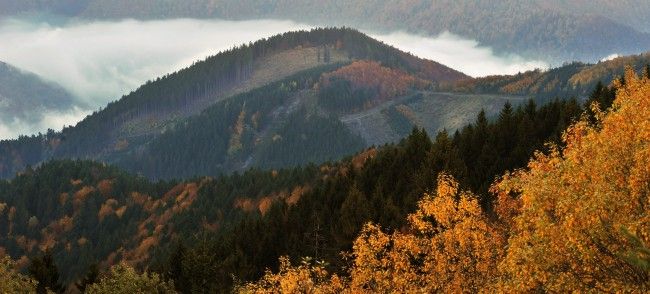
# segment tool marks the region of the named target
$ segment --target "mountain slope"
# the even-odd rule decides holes
[[[637,30],[645,32],[650,32],[650,20],[646,17],[650,11],[650,2],[641,0],[574,0],[570,1],[558,0],[541,0],[537,1],[540,6],[561,11],[570,11],[578,13],[606,16],[620,23],[625,24]]]
[[[59,133],[0,143],[0,176],[10,177],[28,165],[36,165],[51,158],[79,158],[105,161],[151,178],[177,178],[223,174],[255,167],[280,168],[337,159],[367,147],[398,141],[410,132],[414,125],[433,133],[445,129],[453,132],[466,124],[482,109],[488,117],[495,117],[504,104],[520,105],[533,98],[540,105],[558,97],[576,97],[583,100],[601,80],[607,85],[628,63],[639,69],[649,62],[647,54],[621,58],[593,65],[576,63],[545,71],[534,71],[516,75],[472,79],[434,62],[419,59],[378,42],[356,31],[345,29],[320,29],[309,32],[295,32],[281,35],[217,55],[190,67],[147,84],[78,124]]]
[[[596,64],[589,64],[576,62],[545,71],[538,70],[526,72],[510,76],[492,76],[481,78],[465,80],[455,84],[446,86],[445,89],[469,93],[483,93],[532,96],[537,97],[539,102],[558,97],[567,97],[571,96],[583,98],[589,95],[599,82],[608,85],[617,77],[623,77],[626,65],[638,72],[648,71],[650,63],[650,51],[643,54],[619,57],[612,60],[600,62]]]

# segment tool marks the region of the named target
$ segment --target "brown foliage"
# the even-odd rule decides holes
[[[95,191],[95,190],[96,189],[91,186],[84,186],[74,194],[73,201],[73,206],[76,212],[79,209],[86,199],[91,193]]]
[[[98,217],[100,222],[107,216],[114,213],[115,212],[114,207],[118,204],[117,200],[113,199],[109,199],[103,204],[102,204],[98,212]]]
[[[145,194],[144,194],[137,192],[132,192],[130,196],[131,196],[131,198],[137,205],[144,206],[147,201],[150,201],[151,197]]]
[[[113,180],[105,179],[103,180],[102,180],[97,184],[97,188],[100,193],[105,197],[110,197],[112,192],[113,187],[112,186],[113,184]]]
[[[121,207],[116,210],[115,209],[115,213],[118,218],[122,218],[122,217],[126,211],[127,210],[127,206],[125,205]]]
[[[377,62],[361,60],[363,61],[356,61],[349,65],[330,73],[323,74],[321,78],[321,85],[327,88],[331,77],[341,78],[350,81],[354,89],[363,88],[378,90],[378,96],[374,98],[382,101],[388,99],[398,96],[405,95],[411,89],[422,89],[430,86],[430,82],[413,76],[401,70],[388,68],[383,66]]]
[[[69,193],[65,192],[59,195],[59,204],[62,206],[64,206],[66,203],[69,197]]]
[[[377,149],[375,148],[370,148],[358,154],[352,158],[352,164],[356,170],[362,168],[367,160],[375,157],[377,153]],[[321,172],[326,173],[329,171],[327,170],[323,170],[329,167],[322,166],[324,167],[321,167]]]

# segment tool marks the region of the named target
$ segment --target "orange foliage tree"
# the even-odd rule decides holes
[[[351,288],[375,292],[439,292],[476,292],[486,287],[496,274],[497,263],[503,253],[504,238],[499,230],[492,225],[482,211],[475,195],[466,191],[460,191],[457,182],[451,177],[443,173],[438,177],[437,195],[427,195],[419,202],[417,211],[409,216],[410,232],[388,235],[382,232],[376,225],[368,224],[354,244],[354,265],[351,271]]]
[[[506,216],[512,224],[507,254],[500,265],[502,280],[498,286],[505,291],[527,291],[564,292],[577,290],[586,291],[650,291],[650,256],[644,255],[646,268],[629,258],[629,253],[637,250],[640,244],[650,244],[650,117],[650,83],[646,77],[639,78],[629,69],[625,75],[626,85],[620,85],[613,108],[606,114],[598,110],[599,122],[591,126],[586,119],[575,124],[564,134],[565,150],[555,148],[548,154],[537,153],[527,169],[506,175],[493,188],[499,195],[500,203],[508,203],[512,194],[519,195],[518,204],[510,207],[519,210]],[[512,212],[511,208],[501,212]]]
[[[283,293],[313,292],[318,293],[334,293],[344,289],[353,292],[381,293],[392,292],[457,292],[468,291],[475,292],[486,287],[496,276],[497,264],[503,252],[503,237],[499,230],[493,227],[481,210],[475,195],[459,190],[457,182],[448,175],[443,174],[439,177],[437,195],[427,195],[420,201],[417,212],[409,216],[410,232],[389,234],[382,232],[377,225],[367,224],[353,245],[353,262],[349,280],[343,280],[335,275],[330,277],[322,266],[312,266],[304,263],[298,267],[291,267],[287,259],[282,257],[280,272],[276,274],[269,272],[259,281],[239,288],[239,292],[248,292],[263,293],[278,290]]]
[[[317,262],[315,264],[310,258],[305,258],[299,266],[292,266],[287,257],[280,257],[280,268],[279,273],[275,274],[268,270],[260,281],[236,287],[235,292],[244,293],[339,293],[345,289],[345,282],[336,275],[330,275],[325,269],[325,264]]]

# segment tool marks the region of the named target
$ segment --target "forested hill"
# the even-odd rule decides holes
[[[441,82],[452,82],[467,78],[465,75],[435,62],[421,59],[388,46],[352,29],[327,28],[286,33],[235,48],[197,62],[189,67],[148,82],[136,90],[91,115],[73,127],[66,128],[61,132],[0,143],[0,176],[7,177],[29,165],[35,165],[49,158],[85,158],[115,162],[127,162],[132,155],[138,159],[148,143],[164,133],[185,127],[191,117],[199,115],[209,107],[214,110],[204,113],[220,126],[210,131],[203,139],[207,146],[217,146],[215,150],[201,150],[221,159],[205,163],[213,166],[211,172],[233,171],[233,166],[247,167],[247,154],[236,157],[240,163],[221,166],[226,157],[239,151],[239,140],[250,143],[274,128],[282,128],[299,105],[290,104],[296,101],[305,102],[299,96],[318,86],[321,74],[338,68],[356,60],[371,60],[402,75],[407,75],[432,87]],[[357,139],[344,131],[343,138],[337,142],[338,146],[351,146],[333,153],[325,152],[322,159],[337,158],[342,154],[357,151],[361,143],[349,144]],[[253,91],[263,86],[276,91],[276,99],[266,99]],[[201,174],[203,169],[183,171],[172,175]],[[329,124],[340,133],[343,128],[331,119]],[[230,154],[222,153],[219,145],[227,144]],[[247,124],[255,130],[255,136],[250,138]],[[246,124],[236,127],[239,114]],[[316,119],[327,118],[327,113],[309,117]],[[400,89],[410,89],[412,84],[403,84]],[[263,99],[264,103],[247,101],[251,99]]]
[[[434,36],[446,31],[476,40],[502,54],[514,53],[558,63],[568,60],[596,61],[613,53],[624,55],[643,53],[650,45],[650,23],[647,16],[650,12],[650,4],[645,0],[612,1],[608,0],[584,1],[540,0],[459,0],[455,1],[439,0],[358,1],[338,0],[323,1],[315,0],[293,0],[271,1],[241,0],[201,0],[181,1],[147,0],[19,1],[0,0],[0,15],[18,15],[22,13],[42,12],[68,15],[91,19],[124,18],[161,19],[185,17],[204,18],[247,19],[273,18],[294,20],[321,26],[326,25],[346,25],[375,31],[380,30],[391,31],[402,30]]]
[[[81,156],[105,151],[121,139],[143,135],[151,135],[161,131],[169,125],[195,114],[221,99],[256,88],[281,79],[300,71],[332,63],[343,63],[358,59],[376,60],[389,67],[402,69],[434,82],[456,81],[465,78],[465,75],[435,62],[418,58],[381,43],[355,30],[330,28],[307,31],[289,32],[229,50],[195,63],[189,67],[149,82],[81,122],[76,127],[64,131],[62,135],[69,141],[80,137],[84,138],[84,144],[69,144],[73,150],[60,150],[63,154]],[[85,135],[90,133],[104,135],[89,145]]]
[[[538,101],[547,101],[556,97],[587,97],[598,83],[609,84],[617,77],[622,76],[627,65],[639,72],[648,71],[650,62],[650,51],[642,54],[618,57],[611,60],[599,62],[595,64],[577,62],[569,63],[559,67],[548,70],[537,70],[524,72],[514,75],[492,76],[480,78],[463,80],[457,83],[442,88],[449,90],[471,93],[500,93],[506,95],[520,95],[536,97]]]
[[[397,230],[405,226],[404,217],[414,210],[422,194],[435,189],[435,179],[440,171],[447,171],[459,179],[462,186],[478,192],[482,207],[491,214],[493,198],[487,191],[494,178],[505,171],[525,166],[534,150],[543,149],[545,142],[559,142],[562,130],[582,114],[582,106],[570,98],[539,106],[532,101],[516,108],[506,103],[495,120],[489,121],[484,113],[478,113],[473,123],[453,134],[441,131],[432,139],[424,131],[416,129],[400,143],[369,149],[342,161],[283,170],[250,170],[241,174],[156,183],[104,164],[85,161],[52,161],[34,169],[28,169],[10,181],[0,181],[0,250],[9,254],[23,266],[29,266],[37,277],[51,277],[51,265],[39,268],[49,253],[60,274],[59,283],[73,287],[71,282],[78,281],[97,263],[101,272],[111,265],[124,261],[138,268],[157,271],[183,292],[227,292],[235,281],[247,281],[260,277],[266,268],[276,269],[279,256],[288,255],[294,258],[313,256],[337,266],[345,263],[339,252],[351,250],[352,242],[364,223],[371,220],[390,230]],[[605,107],[611,104],[613,88],[594,92],[592,99]],[[92,270],[87,277],[93,283]]]

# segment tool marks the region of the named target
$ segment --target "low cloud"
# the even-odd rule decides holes
[[[600,60],[602,62],[609,61],[617,58],[621,56],[620,55],[615,53],[616,54],[612,54],[607,56]]]
[[[27,120],[14,119],[13,121],[0,123],[0,140],[17,138],[21,135],[30,135],[39,133],[46,133],[48,129],[60,130],[64,127],[75,123],[83,119],[88,113],[88,111],[75,107],[74,108],[66,111],[46,111],[40,112],[38,119],[32,117],[29,121]]]
[[[545,62],[537,60],[527,60],[520,56],[512,54],[501,55],[495,54],[492,49],[488,47],[480,46],[477,41],[466,39],[448,32],[444,32],[436,37],[427,37],[404,33],[405,32],[395,32],[388,34],[369,34],[373,37],[395,47],[420,57],[436,61],[473,77],[479,77],[500,74],[514,74],[535,69],[547,69],[550,65]]]

